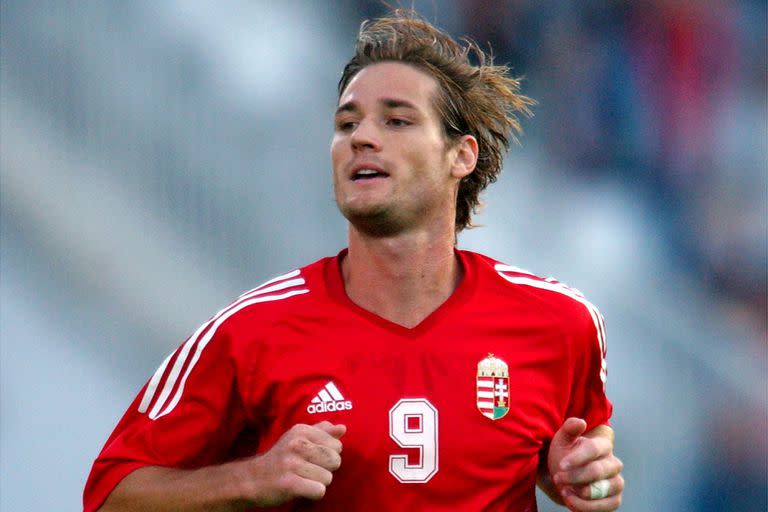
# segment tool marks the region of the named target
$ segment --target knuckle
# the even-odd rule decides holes
[[[336,470],[340,468],[341,464],[341,458],[338,454],[332,453],[333,456],[331,460],[329,465],[331,470]]]
[[[597,480],[599,480],[600,471],[599,467],[593,464],[586,467],[576,475],[572,480],[579,483],[588,484]]]
[[[301,494],[303,497],[308,498],[314,500],[320,500],[325,496],[326,492],[326,486],[322,482],[318,481],[313,481],[306,485]]]
[[[593,456],[597,456],[601,452],[603,447],[602,448],[601,440],[595,439],[588,439],[588,442],[584,445],[589,454]]]
[[[277,481],[276,486],[278,490],[278,493],[284,497],[290,496],[295,493],[294,489],[295,489],[297,482],[296,476],[290,473],[284,473]]]
[[[604,475],[608,475],[613,476],[615,473],[613,465],[609,460],[602,459],[598,461],[598,476],[604,479]]]
[[[302,454],[306,451],[309,443],[305,438],[301,437],[296,437],[291,439],[288,443],[288,447],[293,453]]]
[[[301,467],[302,463],[300,459],[294,456],[288,456],[283,461],[283,466],[285,470],[289,475],[296,474]]]
[[[289,431],[290,432],[294,433],[296,435],[302,435],[306,433],[311,427],[308,425],[303,423],[299,423],[294,425],[293,425]]]

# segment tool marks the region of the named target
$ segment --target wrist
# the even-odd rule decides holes
[[[564,505],[564,501],[555,484],[549,471],[544,467],[540,467],[537,478],[537,486],[554,502],[559,505]]]
[[[227,474],[225,480],[230,487],[227,492],[232,499],[232,511],[239,511],[249,507],[257,506],[260,500],[261,488],[259,480],[254,474],[253,464],[256,458],[249,458],[229,463],[226,466]]]
[[[537,471],[537,486],[554,502],[559,505],[565,505],[562,497],[553,480],[549,465],[550,465],[549,456],[549,445],[548,443],[541,449]]]

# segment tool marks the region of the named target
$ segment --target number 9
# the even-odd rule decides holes
[[[436,408],[425,399],[400,399],[389,412],[390,437],[402,448],[419,448],[418,462],[409,464],[407,455],[390,455],[389,471],[402,483],[426,483],[438,472],[438,414]]]

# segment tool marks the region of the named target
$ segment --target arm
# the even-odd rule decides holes
[[[103,512],[114,512],[139,510],[155,512],[168,511],[236,511],[255,506],[275,506],[298,497],[321,499],[332,479],[332,472],[340,467],[342,446],[340,439],[347,429],[343,426],[322,422],[313,426],[297,425],[284,434],[272,448],[263,454],[231,463],[192,470],[185,470],[153,466],[144,467],[132,472],[117,485],[99,510]]]
[[[555,434],[550,444],[543,450],[540,459],[538,485],[554,502],[566,506],[573,512],[610,512],[618,509],[621,504],[624,481],[621,473],[624,464],[613,454],[614,432],[608,425],[600,425],[586,433],[586,421],[576,418],[569,418]],[[603,480],[609,482],[605,498],[591,499],[594,491],[591,484]]]

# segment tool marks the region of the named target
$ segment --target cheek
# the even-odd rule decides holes
[[[449,174],[446,156],[444,153],[444,145],[438,141],[422,145],[419,147],[414,147],[408,148],[408,157],[414,168],[438,181],[444,174]]]
[[[336,137],[334,137],[331,143],[330,150],[330,154],[334,173],[335,172],[343,157],[343,150],[344,144]]]

